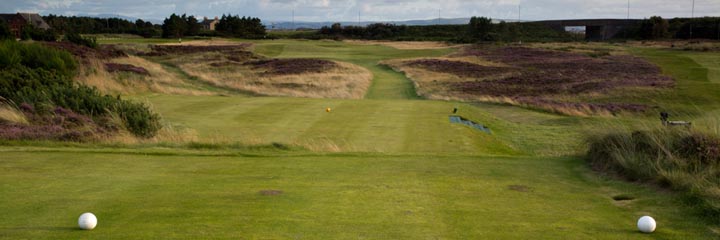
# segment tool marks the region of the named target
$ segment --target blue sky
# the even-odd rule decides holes
[[[518,19],[518,3],[521,7],[521,19],[528,20],[586,18],[625,18],[627,14],[627,0],[595,0],[591,1],[571,0],[352,0],[208,0],[201,1],[139,0],[0,0],[0,12],[38,12],[44,15],[49,14],[73,15],[84,14],[115,14],[146,19],[162,19],[173,13],[186,13],[190,15],[211,17],[228,13],[258,17],[266,21],[290,20],[294,9],[296,21],[356,21],[359,13],[363,21],[387,21],[437,18],[439,13],[443,18],[456,18],[474,16],[486,16],[498,19]],[[674,17],[690,17],[692,0],[631,0],[631,18],[641,18],[657,15],[669,18]],[[720,0],[695,0],[695,16],[720,16]]]

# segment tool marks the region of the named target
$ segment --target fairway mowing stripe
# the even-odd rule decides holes
[[[367,68],[374,73],[373,81],[365,96],[366,99],[417,99],[419,98],[416,93],[412,81],[405,76],[405,74],[395,71],[391,68],[385,65],[375,65]]]
[[[368,104],[373,105],[376,103],[364,101],[351,101],[349,102],[344,102],[334,107],[332,114],[326,114],[313,123],[305,132],[298,137],[297,141],[314,142],[324,142],[328,144],[335,144],[343,150],[347,151],[351,148],[357,147],[349,144],[349,142],[356,142],[357,137],[353,136],[370,122],[369,118],[372,114],[362,111]],[[354,150],[367,150],[364,146]]]

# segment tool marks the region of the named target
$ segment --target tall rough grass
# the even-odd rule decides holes
[[[587,138],[588,145],[587,160],[591,167],[595,170],[620,176],[629,180],[648,182],[686,193],[691,201],[706,215],[716,220],[720,219],[720,134],[715,131],[704,131],[682,128],[660,127],[636,131],[614,129],[604,134],[593,134]]]
[[[373,75],[369,70],[353,64],[342,62],[334,62],[340,67],[329,69],[320,73],[306,73],[287,75],[266,75],[262,73],[266,70],[255,70],[242,66],[220,67],[210,67],[204,62],[179,64],[179,68],[202,81],[218,86],[270,96],[284,96],[314,98],[360,99],[364,97],[372,82]]]
[[[74,79],[83,84],[97,88],[101,92],[105,94],[118,95],[127,95],[149,93],[160,93],[199,96],[211,95],[218,94],[211,91],[205,90],[188,82],[184,77],[169,71],[159,64],[136,56],[129,56],[131,57],[119,58],[109,60],[113,63],[127,64],[142,67],[148,71],[149,75],[145,76],[129,73],[110,73],[104,67],[103,63],[99,60],[92,60],[87,64],[82,67],[79,76]]]
[[[0,123],[21,124],[28,124],[28,121],[24,114],[20,111],[12,106],[0,103]]]

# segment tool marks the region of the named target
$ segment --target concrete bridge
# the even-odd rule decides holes
[[[610,39],[616,36],[622,29],[634,26],[640,23],[643,20],[637,19],[575,19],[573,20],[555,20],[537,21],[534,23],[539,23],[547,25],[547,26],[560,31],[566,31],[564,27],[585,27],[585,40],[603,40]]]

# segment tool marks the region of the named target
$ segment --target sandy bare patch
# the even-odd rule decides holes
[[[284,194],[282,190],[262,190],[258,192],[264,196],[272,196]]]
[[[509,185],[508,188],[510,190],[520,192],[530,192],[533,190],[529,187],[524,185]]]

